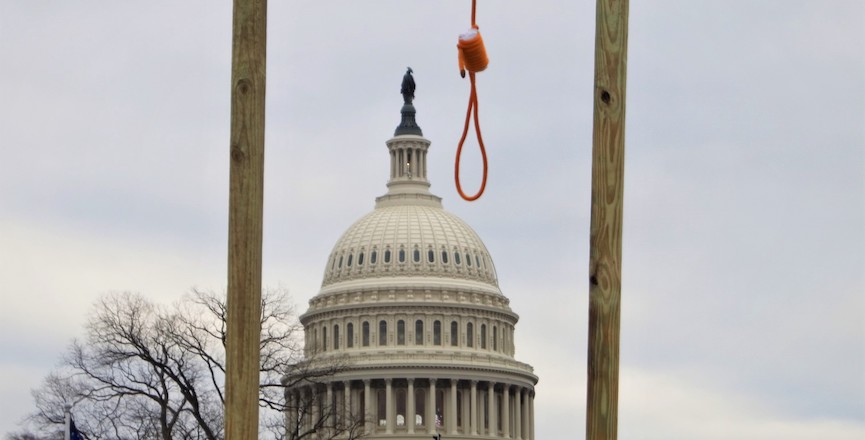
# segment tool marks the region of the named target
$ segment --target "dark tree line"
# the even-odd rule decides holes
[[[70,407],[78,429],[87,440],[193,439],[220,440],[224,439],[223,428],[226,317],[225,297],[208,292],[196,290],[170,307],[161,306],[136,293],[113,293],[96,301],[86,322],[84,337],[73,341],[57,369],[46,377],[40,387],[32,391],[36,410],[26,419],[25,430],[6,436],[11,440],[62,439],[66,412]],[[331,420],[332,410],[318,411],[320,418],[312,423],[314,429],[302,432],[287,427],[285,389],[300,382],[318,383],[344,368],[340,362],[323,363],[303,356],[302,326],[285,293],[279,290],[265,290],[262,294],[260,383],[261,431],[264,438],[296,440],[309,437],[326,438],[359,438],[362,420]]]

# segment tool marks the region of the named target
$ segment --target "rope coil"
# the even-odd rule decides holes
[[[475,201],[484,193],[488,172],[488,163],[478,118],[478,103],[475,79],[475,73],[485,70],[489,62],[481,35],[475,22],[476,0],[472,0],[472,26],[467,32],[460,35],[457,43],[460,74],[464,79],[466,70],[468,70],[471,87],[463,132],[457,148],[455,163],[455,182],[458,193],[465,201]],[[471,196],[464,194],[460,181],[460,165],[462,148],[468,133],[469,125],[472,114],[474,118],[474,125],[483,162],[483,176],[479,191]]]

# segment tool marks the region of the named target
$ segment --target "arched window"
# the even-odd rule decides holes
[[[339,257],[338,268],[341,268],[342,266],[343,261],[343,257],[341,256]]]
[[[353,343],[354,333],[353,323],[348,323],[346,329],[347,329],[346,342],[346,346],[347,348],[351,348],[353,347]]]
[[[387,323],[385,320],[381,320],[379,324],[379,346],[386,346],[387,344]]]
[[[430,263],[434,263],[435,259],[435,254],[434,250],[430,249],[429,248],[427,258],[428,256],[428,262]]]
[[[493,325],[492,329],[493,337],[493,350],[496,351],[498,350],[497,335],[498,337],[497,327]]]
[[[387,422],[386,401],[386,396],[385,389],[378,389],[376,395],[377,393],[377,400],[376,404],[377,408],[377,417],[379,426],[385,426]]]
[[[384,262],[385,264],[389,264],[391,260],[391,253],[390,249],[386,249],[384,255]]]
[[[466,343],[467,347],[473,347],[473,343],[475,336],[474,337],[473,327],[473,323],[469,322],[466,325]]]
[[[362,253],[359,253],[358,260],[357,262],[358,266],[362,266],[364,262],[364,252],[360,252]]]
[[[443,264],[448,264],[448,254],[446,250],[444,249],[442,249],[441,256],[441,260]]]
[[[377,251],[375,250],[373,250],[370,255],[370,263],[371,265],[375,265],[377,261]]]
[[[327,349],[328,344],[327,331],[327,327],[322,327],[322,334],[323,350],[326,351]]]
[[[458,346],[458,341],[459,333],[458,324],[455,320],[451,322],[450,335],[450,345],[453,346]]]
[[[435,415],[436,425],[444,427],[446,422],[445,414],[443,410],[445,401],[444,396],[444,390],[440,389],[437,389],[435,394]]]
[[[346,266],[349,267],[351,267],[353,258],[353,254],[349,254],[348,259],[347,257],[347,262]]]
[[[481,337],[480,335],[481,341],[481,346],[482,350],[487,348],[486,333],[486,326],[485,324],[481,324]]]
[[[479,268],[481,268],[481,259],[477,256],[479,255],[475,255],[476,266]]]
[[[331,262],[332,260],[331,269],[332,270],[334,270],[336,266],[336,260],[337,262],[336,256],[333,256]]]
[[[340,343],[340,338],[339,325],[334,325],[333,330],[333,346],[334,350],[339,349]]]
[[[397,345],[405,345],[405,323],[402,319],[397,322]]]
[[[426,390],[422,388],[415,388],[415,413],[416,413],[414,417],[416,426],[424,426],[424,419],[426,415],[425,405],[427,400],[426,395]]]
[[[396,426],[406,426],[406,390],[402,388],[398,388],[396,391]]]
[[[454,262],[457,266],[461,265],[461,260],[460,253],[457,251],[455,251],[454,254]]]
[[[457,426],[460,427],[464,426],[463,423],[463,391],[457,391],[457,412],[456,410],[457,418]]]
[[[421,346],[424,345],[424,322],[421,320],[416,320],[415,327],[415,345]]]
[[[441,340],[441,321],[437,320],[435,322],[434,320],[434,325],[433,344],[437,346],[441,345],[442,341]]]
[[[319,346],[318,334],[318,330],[319,329],[315,328],[313,330],[313,340],[315,347],[316,351],[318,350]]]
[[[370,345],[370,327],[369,322],[365,321],[362,324],[362,344],[365,348],[366,347]]]
[[[398,262],[400,263],[404,263],[406,258],[405,251],[404,249],[399,249],[398,254]]]
[[[421,258],[421,254],[419,249],[414,249],[413,252],[413,259],[414,263],[419,263]]]
[[[466,265],[469,267],[473,266],[472,265],[472,256],[470,253],[466,253]]]

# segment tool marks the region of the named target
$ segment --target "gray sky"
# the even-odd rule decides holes
[[[621,439],[860,439],[865,437],[865,62],[865,4],[859,1],[673,1],[631,2],[629,37],[620,409]],[[287,287],[301,308],[317,291],[330,247],[351,223],[372,209],[374,197],[384,193],[388,162],[385,144],[399,120],[399,84],[406,65],[416,70],[418,122],[433,143],[429,158],[432,191],[479,233],[493,255],[502,289],[521,318],[516,333],[517,358],[533,365],[538,376],[536,419],[538,439],[575,438],[584,433],[588,248],[595,2],[511,1],[480,2],[477,19],[492,63],[478,78],[481,123],[490,158],[490,178],[484,198],[469,205],[457,197],[451,172],[469,89],[456,68],[456,36],[469,26],[469,2],[342,1],[272,1],[269,8],[264,284]],[[29,393],[57,362],[72,337],[78,336],[92,301],[109,291],[132,290],[167,304],[195,287],[222,289],[225,283],[231,12],[230,2],[35,2],[0,0],[0,355],[0,432],[9,432],[32,407]],[[479,183],[479,157],[471,142],[462,165],[465,188]]]

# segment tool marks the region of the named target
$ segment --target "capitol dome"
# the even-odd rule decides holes
[[[387,193],[375,199],[375,209],[355,222],[340,236],[326,260],[321,288],[301,317],[305,338],[305,355],[310,365],[335,365],[329,375],[292,382],[286,392],[288,438],[297,438],[301,432],[314,433],[313,438],[367,438],[397,440],[424,438],[439,433],[450,439],[534,439],[534,387],[538,379],[530,365],[515,360],[514,332],[518,317],[499,288],[492,257],[476,232],[460,218],[442,209],[441,198],[430,193],[426,158],[430,144],[415,122],[415,109],[407,96],[394,137],[386,142],[390,161]]]
[[[494,267],[488,251],[476,233],[461,219],[438,206],[426,206],[406,203],[379,207],[356,222],[343,234],[334,247],[325,270],[322,293],[326,293],[351,287],[372,280],[377,283],[389,284],[416,283],[422,278],[427,278],[429,282],[465,285],[467,280],[478,289],[499,293]]]

